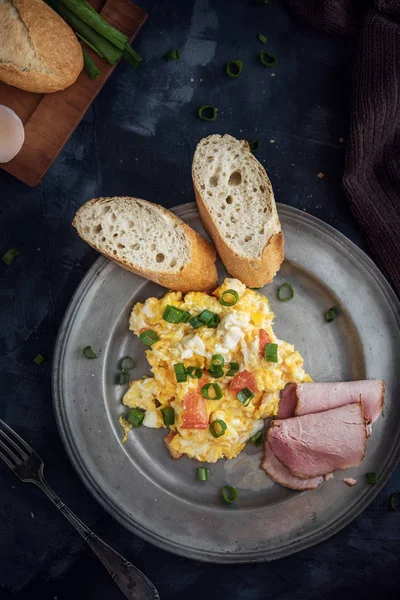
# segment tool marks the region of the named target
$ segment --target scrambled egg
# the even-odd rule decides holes
[[[154,377],[131,381],[129,390],[123,397],[123,405],[146,410],[142,425],[153,428],[165,427],[162,409],[171,406],[175,412],[175,421],[166,440],[170,452],[174,457],[184,454],[191,458],[212,463],[223,457],[231,459],[237,456],[251,437],[263,428],[263,420],[278,413],[279,393],[288,382],[303,382],[312,380],[303,370],[303,359],[291,344],[277,339],[272,328],[273,314],[265,297],[235,279],[226,279],[223,284],[210,295],[199,292],[190,292],[183,297],[181,292],[169,292],[162,299],[150,298],[134,306],[130,318],[130,329],[138,336],[146,330],[155,331],[159,339],[145,352]],[[206,309],[219,316],[219,325],[210,328],[206,324],[194,329],[190,323],[170,323],[162,318],[167,306],[173,306],[189,312],[192,318]],[[187,397],[193,398],[202,405],[202,410],[207,419],[207,423],[192,429],[183,427],[184,413],[187,409]],[[238,376],[227,375],[231,363],[237,363],[239,374],[245,375],[244,386],[252,388],[254,395],[246,407],[237,397]],[[201,380],[188,376],[185,382],[178,383],[173,366],[181,362],[186,367],[199,367],[202,371]],[[277,362],[266,362],[261,349],[265,347],[260,340],[261,335],[267,336],[268,343],[278,344]],[[224,358],[223,377],[214,378],[208,371],[212,357],[217,354]],[[217,383],[222,393],[221,400],[203,399],[201,391],[207,383]],[[239,300],[232,306],[224,306],[218,301],[226,290],[235,290]],[[224,434],[214,438],[208,425],[217,420],[223,421],[226,426]],[[132,426],[121,416],[120,422],[123,427],[125,440]],[[220,426],[215,429],[220,434]]]

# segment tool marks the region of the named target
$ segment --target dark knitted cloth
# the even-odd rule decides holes
[[[288,0],[290,6],[307,24],[331,33],[357,37],[357,49],[353,73],[351,120],[343,183],[351,208],[369,243],[373,255],[400,295],[400,0],[377,0],[373,2],[353,0]]]

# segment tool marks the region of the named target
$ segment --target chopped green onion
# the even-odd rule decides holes
[[[174,425],[175,421],[175,412],[173,407],[169,406],[161,409],[164,425],[168,426],[173,425]]]
[[[132,49],[128,43],[127,43],[124,48],[122,55],[123,59],[124,58],[135,70],[139,64],[143,61],[142,57],[134,50]]]
[[[191,318],[190,317],[189,322],[193,329],[196,329],[203,325],[205,324],[203,323],[199,317],[200,316],[195,316]]]
[[[224,372],[222,368],[220,369],[218,369],[209,371],[210,376],[216,379],[220,378],[224,376]]]
[[[213,318],[207,323],[207,327],[210,328],[212,328],[217,327],[220,322],[220,317],[216,312],[214,315],[213,313]]]
[[[239,370],[239,364],[235,362],[231,362],[230,364],[230,368],[227,372],[226,375],[229,376],[234,376]]]
[[[279,287],[277,292],[277,296],[280,301],[285,302],[291,300],[294,296],[294,289],[291,283],[287,282],[285,282]]]
[[[155,343],[160,340],[160,339],[156,332],[150,329],[147,329],[139,335],[139,339],[147,346],[151,346]]]
[[[126,371],[121,371],[123,372],[119,373],[118,381],[119,385],[124,385],[128,383],[129,381],[129,373]]]
[[[141,426],[143,421],[145,417],[145,413],[146,412],[141,409],[137,408],[131,408],[129,412],[127,420],[132,426],[136,428]]]
[[[326,312],[325,317],[325,321],[329,323],[335,320],[339,313],[339,309],[336,307],[332,307]]]
[[[261,446],[261,445],[263,441],[263,432],[261,431],[257,432],[257,433],[250,437],[250,441],[253,445],[257,447]]]
[[[214,313],[206,309],[199,314],[198,317],[204,324],[208,324],[213,317],[214,317]]]
[[[239,294],[234,290],[229,289],[231,290],[226,290],[221,296],[219,300],[219,301],[221,305],[229,307],[234,305],[238,302],[239,298]]]
[[[43,355],[42,354],[38,354],[33,360],[33,362],[37,365],[39,365],[43,363],[45,359]]]
[[[239,77],[241,73],[243,68],[243,64],[241,60],[230,60],[227,64],[225,69],[227,74],[230,78],[237,78]]]
[[[180,60],[181,56],[180,53],[181,52],[177,49],[173,50],[169,50],[164,56],[165,57],[167,61],[173,61]]]
[[[224,367],[225,361],[222,355],[220,354],[213,354],[212,357],[209,368],[209,371],[214,370],[220,370]]]
[[[171,305],[167,305],[162,316],[162,317],[165,321],[169,323],[174,323],[176,324],[182,321],[182,315],[183,311],[178,308]],[[190,319],[190,314],[189,317]]]
[[[222,420],[216,420],[210,423],[209,430],[211,434],[214,438],[218,438],[225,434],[227,427],[226,423]]]
[[[202,387],[201,392],[202,397],[208,400],[217,400],[221,399],[223,395],[220,386],[216,383],[209,383]],[[212,396],[209,395],[209,391],[210,389],[214,389],[213,390],[214,395]]]
[[[390,500],[390,505],[392,509],[393,510],[397,510],[400,506],[400,491],[394,491],[396,492],[392,493],[389,500]]]
[[[77,31],[75,32],[78,38],[79,38],[89,47],[100,57],[103,58],[103,55],[97,50],[95,46],[90,43],[87,39],[78,32]]]
[[[90,78],[90,79],[95,80],[97,79],[100,73],[100,71],[97,66],[93,60],[89,55],[83,47],[82,49],[84,65],[84,68]]]
[[[98,357],[98,355],[92,346],[87,346],[82,350],[83,356],[87,359],[94,359]]]
[[[256,395],[250,389],[246,387],[241,390],[237,395],[237,399],[241,402],[244,407],[247,407],[250,403],[251,399]]]
[[[278,345],[275,343],[266,343],[264,347],[264,357],[265,361],[270,362],[278,362]]]
[[[373,485],[377,483],[377,476],[375,472],[369,472],[371,473],[367,473],[367,483],[371,485]]]
[[[197,470],[197,480],[202,481],[209,481],[210,477],[210,469],[208,468],[202,467],[198,467]]]
[[[258,39],[261,43],[265,44],[267,43],[267,39],[263,34],[259,33],[258,35]]]
[[[211,105],[203,105],[198,111],[198,115],[200,119],[208,121],[215,121],[217,117],[218,110],[219,109]]]
[[[272,54],[266,51],[261,51],[260,54],[260,59],[263,65],[267,67],[273,67],[277,64],[277,60],[275,56]]]
[[[125,357],[121,359],[119,367],[121,371],[128,371],[133,369],[136,367],[136,363],[135,359],[129,356],[125,356]]]
[[[250,150],[253,154],[257,152],[259,150],[260,146],[260,141],[258,140],[251,140],[247,142],[249,143]]]
[[[16,256],[17,256],[21,253],[15,248],[10,248],[2,257],[3,262],[7,265],[10,265]]]
[[[199,379],[202,377],[203,371],[201,368],[193,366],[190,366],[186,368],[186,372],[188,376],[193,377],[191,378]]]
[[[235,502],[238,496],[237,491],[234,487],[228,485],[223,487],[222,486],[221,490],[223,501],[229,504]]]
[[[175,373],[176,379],[178,383],[187,381],[187,375],[184,364],[182,363],[176,363],[178,364],[173,365]]]
[[[188,322],[190,320],[191,316],[190,312],[183,310],[182,311],[181,322],[184,323]]]

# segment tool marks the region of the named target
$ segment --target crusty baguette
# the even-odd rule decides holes
[[[76,214],[73,223],[81,237],[94,248],[124,268],[170,289],[184,292],[195,291],[209,291],[217,286],[217,273],[215,264],[216,256],[215,249],[191,228],[170,211],[158,205],[140,199],[128,197],[96,198],[89,201],[80,208]]]
[[[64,89],[74,83],[83,67],[83,60],[82,49],[72,30],[59,15],[41,0],[0,0],[0,80],[8,84],[24,90],[39,93],[55,92]]]
[[[198,143],[193,159],[192,174],[195,193],[200,215],[204,225],[214,242],[219,254],[229,273],[239,279],[249,287],[260,287],[272,281],[284,258],[284,240],[276,208],[272,187],[265,170],[250,151],[247,141],[239,141],[229,135],[211,135]]]

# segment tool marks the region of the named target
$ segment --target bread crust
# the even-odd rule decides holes
[[[0,64],[0,79],[6,83],[24,90],[37,93],[49,93],[65,89],[75,82],[83,68],[83,56],[81,46],[72,30],[59,15],[41,0],[12,0],[12,4],[19,13],[21,19],[28,31],[31,41],[37,54],[50,72],[46,73],[35,70],[29,71],[23,71],[11,64]],[[17,45],[18,40],[14,40]]]

